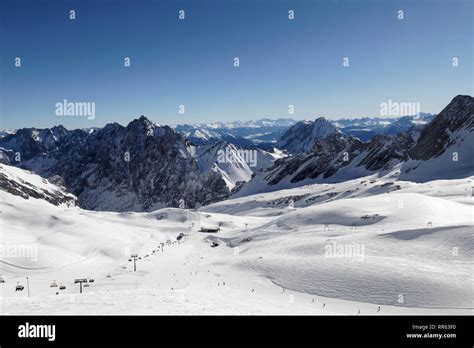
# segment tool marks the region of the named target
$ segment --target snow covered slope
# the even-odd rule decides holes
[[[33,197],[26,199],[0,189],[1,242],[4,247],[0,260],[0,276],[6,281],[0,284],[0,307],[3,314],[339,314],[365,315],[408,314],[471,314],[473,306],[473,259],[474,251],[473,178],[429,182],[420,184],[367,177],[360,180],[342,183],[315,185],[225,201],[202,207],[199,211],[169,208],[147,213],[119,213],[88,211],[64,205],[57,206]],[[93,278],[81,295],[74,278]],[[210,234],[199,232],[200,227],[219,226],[219,232]],[[136,273],[128,257],[134,253],[139,255]],[[17,283],[26,287],[24,291],[14,291]],[[30,291],[30,299],[26,290],[27,275]],[[177,237],[181,232],[184,236],[178,243]],[[55,284],[67,287],[61,290]]]
[[[44,200],[52,204],[57,205],[66,204],[64,205],[72,206],[76,205],[77,198],[66,190],[63,186],[59,186],[33,173],[11,166],[3,164],[0,164],[0,189],[13,195],[14,195],[29,199],[30,197]]]
[[[253,174],[258,172],[268,167],[276,160],[285,156],[280,152],[275,152],[271,153],[255,147],[249,148],[243,148],[227,142],[223,141],[210,145],[202,145],[197,148],[195,154],[200,170],[205,173],[212,171],[219,173],[226,183],[229,190],[233,190],[237,183],[247,182],[251,179]]]
[[[214,171],[220,174],[226,183],[227,187],[231,190],[235,187],[236,183],[241,182],[246,182],[251,179],[253,172],[249,165],[242,156],[239,155],[239,150],[235,145],[224,142],[220,142],[215,144],[206,146],[201,146],[198,150],[198,154],[197,158],[200,169],[205,172],[210,171]],[[219,161],[219,158],[224,159]]]
[[[437,181],[420,184],[405,182],[394,182],[367,177],[362,180],[333,184],[314,185],[245,197],[216,203],[201,210],[246,216],[274,217],[268,222],[257,227],[228,236],[224,239],[231,247],[238,248],[242,258],[237,261],[241,267],[248,267],[265,276],[280,286],[301,292],[366,302],[418,307],[445,308],[474,308],[473,276],[474,266],[474,214],[473,177],[450,181]]]

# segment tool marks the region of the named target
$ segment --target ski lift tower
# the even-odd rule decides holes
[[[85,278],[78,278],[80,279],[76,279],[75,278],[74,283],[79,283],[80,285],[80,292],[82,295],[82,285],[83,283],[87,283],[87,279]]]
[[[137,254],[133,254],[132,253],[131,258],[133,258],[134,264],[134,273],[136,270],[136,260],[138,256]]]

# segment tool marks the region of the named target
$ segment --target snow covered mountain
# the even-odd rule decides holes
[[[459,95],[434,118],[427,126],[423,128],[415,145],[409,149],[408,153],[411,161],[406,162],[401,169],[400,178],[407,180],[420,181],[428,181],[434,178],[460,178],[472,173],[474,169],[474,98],[467,96],[463,96]]]
[[[29,150],[32,157],[20,162],[20,166],[33,168],[44,175],[57,174],[47,179],[13,166],[0,164],[0,227],[5,245],[35,247],[23,256],[3,254],[1,261],[3,313],[12,315],[35,314],[307,314],[391,315],[437,314],[469,315],[472,311],[473,217],[472,213],[474,169],[472,158],[473,130],[473,97],[457,96],[423,131],[392,136],[379,135],[367,142],[341,132],[331,132],[314,143],[312,151],[276,160],[275,164],[261,172],[255,169],[277,156],[221,141],[214,144],[196,146],[169,127],[156,125],[143,116],[125,126],[114,124],[93,131],[75,130],[51,139],[49,131],[29,132],[27,147],[9,138],[4,160],[14,160],[15,151]],[[63,189],[64,185],[74,188],[81,200],[95,209],[120,210],[154,210],[149,212],[110,212],[86,210],[72,206],[76,198]],[[156,208],[167,200],[174,205],[179,197],[188,208],[206,199],[212,203],[197,209]],[[74,279],[80,276],[95,280],[80,294]],[[16,284],[25,285],[26,275],[32,298],[16,290]],[[207,226],[220,227],[216,234],[201,233],[200,229]],[[444,179],[424,182],[403,181],[422,181],[423,173]],[[139,255],[136,273],[129,258],[132,253]],[[247,179],[253,177],[248,184],[240,184],[238,178]],[[225,200],[233,184],[235,195]],[[64,286],[51,287],[52,281]]]
[[[2,138],[10,134],[13,134],[17,131],[14,129],[12,130],[0,130],[0,138]]]
[[[222,201],[195,210],[168,208],[146,213],[93,211],[62,205],[56,206],[41,199],[26,199],[0,189],[0,228],[5,248],[0,263],[3,315],[182,314],[237,314],[388,315],[472,315],[472,296],[474,244],[471,189],[474,177],[419,183],[393,181],[390,177],[380,178],[370,176],[342,183],[314,185]],[[80,294],[74,279],[83,277],[92,279]],[[219,232],[211,235],[199,232],[200,226],[219,226]],[[8,246],[21,248],[22,254],[8,252]],[[137,253],[136,272],[129,257]],[[16,284],[25,285],[25,291],[16,291]],[[26,276],[31,297],[26,294]],[[181,234],[185,236],[177,243],[176,238]]]
[[[238,146],[249,146],[270,143],[275,143],[288,128],[298,122],[294,120],[281,118],[274,120],[268,118],[265,118],[253,121],[238,121],[226,122],[204,123],[198,123],[191,125],[178,125],[173,128],[196,144],[210,144],[222,140],[232,143]]]
[[[414,131],[420,131],[423,126],[430,122],[434,117],[434,115],[427,113],[420,113],[419,115],[388,118],[369,117],[349,119],[341,119],[332,121],[332,124],[342,132],[346,134],[351,135],[360,139],[363,141],[369,141],[377,135],[394,135]]]
[[[238,146],[257,146],[261,148],[268,149],[283,137],[285,132],[297,123],[311,124],[311,121],[298,121],[282,118],[274,120],[265,118],[254,121],[244,121],[187,124],[177,125],[172,128],[194,144],[201,145],[209,145],[223,140]],[[371,117],[331,120],[332,125],[345,134],[352,135],[366,142],[378,134],[393,135],[414,130],[419,130],[435,116],[421,112],[419,116],[408,116],[393,118],[383,118]],[[33,138],[32,133],[41,133],[41,129],[27,128],[22,130],[29,138]],[[0,139],[15,133],[16,129],[11,130],[0,130]],[[58,141],[58,130],[53,129],[45,129],[54,135]],[[93,128],[81,129],[88,133],[98,130],[99,128]],[[35,135],[40,139],[48,134]]]
[[[214,144],[221,141],[225,141],[233,144],[239,146],[253,146],[253,143],[245,138],[233,135],[232,133],[225,130],[216,130],[206,127],[199,127],[188,125],[181,125],[176,127],[175,126],[175,130],[183,135],[186,139],[195,144],[200,145],[209,145]]]
[[[338,130],[333,123],[322,118],[295,124],[288,129],[277,144],[294,155],[286,158],[279,152],[268,152],[254,146],[236,146],[234,134],[226,133],[233,141],[219,140],[223,133],[213,132],[224,124],[212,124],[213,130],[200,133],[197,128],[187,128],[200,136],[204,144],[196,145],[168,126],[156,125],[143,116],[124,127],[116,123],[98,129],[69,131],[61,126],[46,129],[24,128],[0,138],[0,163],[15,165],[32,171],[46,178],[54,177],[78,197],[79,205],[88,209],[122,211],[126,210],[139,211],[182,205],[193,207],[226,199],[232,191],[242,195],[302,185],[314,182],[339,182],[378,172],[382,175],[396,166],[400,177],[416,181],[430,180],[434,178],[458,178],[472,171],[470,156],[472,152],[472,96],[458,96],[421,131],[413,129],[393,136],[377,135],[367,142]],[[264,120],[254,122],[225,124],[227,129],[259,129],[265,127],[283,130],[292,120]],[[414,118],[399,118],[399,123],[413,124]],[[365,122],[377,122],[372,119]]]
[[[21,153],[21,160],[28,160],[41,153],[52,151],[57,149],[62,140],[68,132],[68,130],[62,126],[55,126],[55,127],[43,129],[29,128],[24,128],[20,129],[15,132],[10,132],[0,139],[0,147],[16,152]]]
[[[257,146],[267,149],[271,144],[279,148],[290,145],[286,142],[297,142],[291,139],[298,135],[297,130],[303,131],[309,137],[314,129],[314,136],[319,137],[324,134],[324,127],[329,133],[335,128],[345,134],[354,136],[363,141],[369,141],[377,135],[393,135],[415,131],[420,131],[422,127],[433,119],[434,115],[426,113],[420,113],[419,115],[387,118],[373,117],[365,117],[361,118],[330,120],[323,122],[324,118],[318,118],[320,124],[313,127],[314,121],[299,121],[281,118],[274,120],[267,118],[254,121],[244,121],[186,124],[174,126],[174,129],[195,144],[212,144],[222,140],[232,143],[238,146]],[[301,138],[299,142],[305,141]]]
[[[234,145],[223,141],[210,145],[205,145],[198,148],[198,152],[196,157],[200,168],[203,172],[212,171],[220,173],[226,184],[229,189],[233,189],[238,182],[245,182],[251,179],[253,172],[248,163],[240,156],[238,148]],[[219,155],[223,156],[223,160],[218,161]],[[233,160],[229,160],[231,156]]]
[[[339,133],[338,131],[332,123],[321,117],[314,121],[309,121],[299,122],[288,129],[276,144],[276,147],[280,149],[284,149],[291,153],[296,154],[294,153],[308,152],[312,151],[315,143],[331,135]]]
[[[200,169],[204,172],[214,171],[220,173],[227,186],[231,191],[238,183],[248,182],[254,174],[268,167],[277,159],[283,157],[283,154],[277,152],[271,153],[255,147],[249,148],[238,147],[225,141],[221,141],[211,145],[203,145],[198,147],[196,151],[196,157]]]
[[[472,160],[474,137],[472,124],[474,116],[472,97],[459,95],[422,130],[420,136],[410,133],[393,136],[380,135],[367,142],[363,142],[357,138],[337,132],[316,142],[310,153],[301,153],[276,161],[273,166],[255,176],[251,181],[244,185],[235,195],[239,196],[281,189],[318,182],[339,182],[376,173],[383,175],[397,166],[400,177],[416,181],[425,181],[444,178],[460,178],[474,174],[474,161]]]
[[[204,128],[215,129],[229,129],[252,128],[256,128],[258,129],[263,127],[272,128],[280,128],[285,127],[287,128],[298,122],[292,119],[281,118],[277,119],[263,118],[262,119],[246,121],[231,121],[225,122],[203,123],[196,123],[195,126]]]
[[[243,148],[222,140],[211,145],[194,145],[168,126],[158,126],[143,116],[124,127],[115,123],[100,129],[86,130],[78,129],[69,131],[61,126],[45,129],[25,128],[0,139],[0,162],[18,166],[32,171],[46,178],[55,176],[72,192],[77,195],[80,206],[88,209],[120,211],[129,210],[137,211],[150,210],[165,206],[176,206],[183,205],[191,207],[223,199],[227,197],[236,184],[250,180],[253,174],[265,168],[282,155],[277,153],[272,153],[253,147]]]
[[[0,164],[0,188],[4,191],[16,196],[19,196],[25,199],[33,198],[40,199],[55,205],[75,206],[76,204],[77,198],[66,190],[62,185],[52,183],[56,179],[48,180],[43,178],[33,173],[11,166],[3,164]]]
[[[432,120],[433,116],[430,114],[421,114],[417,116],[406,116],[398,118],[391,118],[387,119],[377,118],[344,119],[333,121],[327,120],[322,117],[318,118],[314,121],[306,121],[298,122],[287,130],[281,137],[275,146],[294,154],[312,151],[315,143],[337,132],[357,138],[365,142],[382,135],[392,136],[405,133],[410,133],[414,136],[419,133],[425,124]]]
[[[125,127],[115,123],[90,133],[83,130],[67,131],[60,127],[54,127],[61,130],[61,136],[50,130],[20,130],[13,136],[8,136],[0,140],[0,146],[21,152],[22,161],[17,165],[46,177],[58,175],[63,178],[68,189],[76,195],[81,206],[88,209],[118,211],[129,210],[134,211],[151,210],[163,206],[183,204],[189,207],[225,198],[229,192],[225,182],[217,172],[202,172],[191,152],[191,147],[182,136],[166,126],[158,126],[143,116],[131,122]]]

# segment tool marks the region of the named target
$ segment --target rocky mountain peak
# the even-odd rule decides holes
[[[277,148],[281,148],[293,153],[309,152],[313,150],[315,144],[319,141],[331,135],[339,132],[334,125],[323,117],[319,117],[313,121],[298,122],[287,130],[280,139],[276,146]]]
[[[430,158],[438,156],[445,151],[445,149],[455,141],[453,133],[461,131],[463,129],[468,132],[474,131],[474,97],[463,95],[458,95],[428,124],[424,127],[416,144],[409,152],[411,158],[418,160],[426,160]]]
[[[419,136],[408,131],[392,135],[381,134],[374,136],[369,142],[362,142],[356,137],[339,133],[333,133],[315,142],[310,151],[300,152],[274,162],[274,165],[259,173],[232,193],[237,196],[281,189],[306,184],[332,181],[336,182],[353,179],[371,174],[385,175],[392,171],[404,180],[423,182],[438,179],[467,177],[474,174],[474,163],[471,158],[474,148],[474,105],[472,97],[460,95],[454,98],[441,112],[428,123],[424,125]],[[308,144],[304,144],[306,148],[301,146],[302,134],[308,136],[309,130],[313,131],[321,126],[325,130],[325,121],[318,119],[313,122],[300,122],[287,132],[284,144],[291,150],[308,149]],[[409,119],[400,118],[401,122],[412,121]]]

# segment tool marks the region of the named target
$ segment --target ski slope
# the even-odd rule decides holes
[[[36,198],[25,199],[0,190],[1,244],[15,248],[37,246],[36,254],[23,257],[9,255],[4,250],[0,258],[0,273],[6,283],[0,283],[0,307],[3,314],[322,314],[378,315],[397,314],[473,314],[474,216],[473,178],[427,182],[420,184],[367,177],[338,184],[313,185],[234,199],[203,207],[197,211],[167,208],[148,213],[116,213],[88,211],[65,205],[56,206]],[[354,246],[359,253],[347,255],[328,254],[328,248]],[[95,280],[80,293],[73,279],[89,277]],[[200,226],[221,228],[216,234],[199,232]],[[129,260],[130,254],[138,254],[137,272]],[[23,291],[15,291],[16,282],[26,287]],[[179,242],[175,239],[181,232],[185,235]],[[53,282],[67,288],[50,287]],[[26,277],[28,277],[30,297],[27,290]]]

